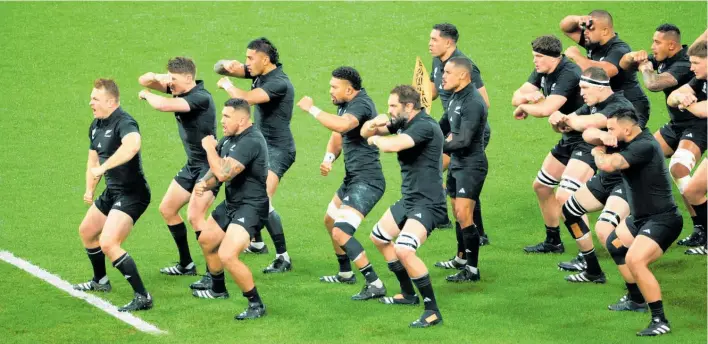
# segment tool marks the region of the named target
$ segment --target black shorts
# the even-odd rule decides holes
[[[147,208],[151,200],[151,193],[149,187],[139,187],[129,191],[125,190],[105,189],[101,194],[94,202],[95,205],[100,212],[107,216],[112,209],[115,209],[123,212],[130,216],[135,224]]]
[[[200,179],[204,177],[210,169],[208,162],[196,162],[188,161],[180,170],[174,178],[174,179],[182,188],[191,193],[196,185]],[[215,188],[211,190],[215,196],[218,194],[219,188]]]
[[[626,223],[629,230],[635,237],[639,235],[647,236],[658,244],[664,253],[679,236],[682,230],[683,223],[683,219],[677,208],[676,210],[660,214],[648,216],[642,219],[636,219],[632,214],[626,218]]]
[[[296,155],[296,151],[289,151],[274,147],[268,146],[269,161],[268,162],[268,169],[278,176],[280,180],[289,169],[295,161]]]
[[[624,185],[622,177],[620,173],[609,173],[600,171],[589,180],[586,184],[587,187],[592,194],[598,201],[604,205],[610,196],[617,196],[627,201],[626,194],[626,190],[624,190]]]
[[[403,201],[399,200],[389,208],[394,219],[399,229],[402,229],[409,218],[420,222],[426,229],[428,236],[436,228],[450,221],[447,215],[447,208],[445,204],[443,204],[437,207],[431,206],[419,206],[414,204],[410,206],[405,206]]]
[[[571,159],[579,160],[584,162],[591,167],[593,171],[596,171],[597,169],[594,159],[591,152],[594,146],[584,142],[582,142],[575,147],[571,155]]]
[[[639,125],[642,129],[646,128],[650,115],[650,102],[646,99],[642,99],[631,102],[639,119]]]
[[[672,121],[666,124],[659,129],[660,134],[664,140],[673,151],[677,150],[680,141],[687,140],[696,144],[700,149],[701,155],[705,152],[708,145],[708,135],[707,120],[695,120],[697,121],[677,122]]]
[[[577,146],[582,142],[579,141],[575,142],[571,142],[564,140],[566,139],[561,139],[552,149],[550,153],[555,158],[564,165],[567,165],[569,160],[570,160],[573,152]]]
[[[475,200],[479,200],[479,196],[482,190],[486,178],[487,172],[486,168],[450,169],[448,171],[446,186],[446,190],[449,197],[454,198],[463,198]]]
[[[262,207],[255,207],[251,205],[241,205],[235,209],[231,209],[227,206],[225,201],[222,201],[214,210],[211,215],[223,231],[227,230],[230,224],[234,224],[242,226],[249,234],[250,237],[252,238],[256,232],[262,228],[267,220],[268,212],[268,205],[267,201]]]
[[[336,192],[337,197],[341,200],[342,204],[351,207],[355,209],[365,216],[369,213],[383,196],[385,189],[385,180],[373,180],[369,181],[357,180],[349,180],[345,178],[342,184]]]

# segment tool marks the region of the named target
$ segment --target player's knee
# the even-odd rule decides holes
[[[178,214],[176,210],[170,205],[166,202],[162,202],[159,207],[159,211],[162,216],[164,219],[168,219],[177,215]]]
[[[99,239],[99,243],[102,251],[108,256],[113,256],[112,252],[117,251],[120,247],[120,243],[116,238],[108,237],[102,237]]]
[[[538,194],[546,194],[551,193],[554,188],[559,185],[559,181],[551,176],[548,172],[543,169],[541,169],[538,173],[536,178],[533,183],[533,187],[534,191]]]
[[[571,196],[568,200],[563,203],[562,210],[562,214],[564,218],[565,218],[567,222],[573,222],[582,221],[581,217],[587,213],[586,209],[576,200],[575,196]]]
[[[403,233],[398,236],[394,247],[396,255],[400,261],[405,262],[413,256],[415,256],[417,250],[420,245],[420,240],[413,235],[409,233]]]
[[[694,167],[696,162],[694,154],[689,149],[679,148],[671,157],[669,165],[669,169],[673,178],[677,185],[680,192],[683,193],[690,180],[690,172]]]
[[[568,199],[570,195],[574,194],[576,191],[582,187],[583,183],[579,180],[575,178],[567,176],[564,176],[561,180],[559,187],[559,191],[562,190],[565,192],[557,192],[556,197],[560,204],[562,204]]]
[[[197,214],[197,212],[195,211],[189,211],[187,215],[188,222],[192,228],[197,229],[202,229],[204,220],[201,214]]]
[[[610,255],[615,262],[618,266],[626,264],[626,258],[628,250],[622,243],[613,231],[607,238],[605,242],[606,247]]]
[[[705,202],[705,194],[697,182],[686,186],[683,192],[684,196],[690,204],[695,205],[701,204]]]
[[[468,206],[461,206],[460,203],[462,202],[457,202],[457,203],[454,210],[456,219],[459,223],[464,224],[471,223],[472,221],[472,209]]]
[[[98,232],[95,227],[89,224],[82,222],[79,227],[79,233],[80,237],[84,240],[91,240],[96,238]]]
[[[606,243],[610,233],[616,228],[606,223],[598,222],[597,222],[595,227],[595,231],[598,239],[601,244],[606,248],[607,248]]]
[[[224,263],[237,259],[240,252],[237,250],[227,250],[222,246],[218,251],[218,256],[221,262]]]
[[[385,246],[391,244],[393,237],[385,231],[380,223],[376,223],[373,228],[370,237],[371,241],[378,247]]]
[[[364,253],[364,249],[360,242],[353,237],[350,237],[348,241],[342,246],[341,246],[351,261],[355,261],[359,259],[362,255]]]

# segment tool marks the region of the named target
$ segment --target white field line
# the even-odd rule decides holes
[[[160,334],[167,334],[167,332],[162,330],[151,324],[146,322],[130,313],[124,312],[119,312],[116,306],[101,298],[82,291],[74,290],[70,283],[51,273],[18,257],[7,251],[0,251],[0,260],[4,261],[21,269],[43,280],[75,297],[81,299],[114,317],[130,325],[143,332],[155,335]]]

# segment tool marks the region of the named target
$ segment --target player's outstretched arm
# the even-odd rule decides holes
[[[327,176],[331,170],[334,162],[338,157],[341,153],[342,147],[342,135],[337,132],[333,132],[330,136],[327,146],[325,155],[322,162],[320,166],[320,172],[322,176]]]
[[[703,101],[699,102],[695,102],[690,105],[684,109],[690,112],[695,116],[701,118],[708,118],[708,101]]]
[[[310,114],[324,126],[330,130],[340,133],[345,133],[359,126],[359,121],[354,115],[346,113],[341,116],[334,115],[323,111],[314,105],[311,97],[305,96],[297,104],[302,110]]]
[[[220,75],[242,78],[246,78],[246,70],[245,65],[236,60],[227,60],[223,59],[216,62],[214,66],[214,72]]]
[[[590,16],[570,15],[562,19],[559,26],[565,35],[577,43],[581,40],[582,29],[581,24],[583,23],[588,24],[586,23],[590,20]]]
[[[140,76],[138,80],[141,86],[158,91],[163,92],[161,93],[166,93],[170,79],[169,75],[165,74],[160,74],[149,72]]]
[[[381,136],[390,134],[389,130],[387,126],[390,122],[390,120],[387,115],[381,114],[374,118],[364,123],[360,131],[360,135],[364,138],[369,138],[375,135]]]
[[[647,51],[641,50],[639,51],[633,51],[625,54],[621,58],[619,63],[621,68],[625,70],[630,70],[636,68],[640,64],[648,60],[648,56]]]
[[[674,76],[670,72],[666,72],[659,74],[655,71],[651,63],[648,60],[641,63],[638,68],[641,73],[643,77],[644,83],[647,89],[653,92],[658,92],[671,87],[675,86],[679,83]]]
[[[368,144],[377,146],[382,152],[387,153],[399,152],[414,147],[415,143],[412,137],[405,133],[389,137],[384,137],[376,135],[372,136],[367,139]]]
[[[600,113],[596,113],[596,114],[581,116],[575,114],[571,114],[563,118],[563,122],[569,127],[576,131],[582,132],[590,128],[606,128],[607,124],[607,117]]]
[[[264,89],[260,88],[256,88],[252,90],[248,91],[242,90],[234,86],[228,78],[229,77],[222,77],[217,83],[217,87],[224,89],[231,98],[237,98],[246,100],[250,105],[262,104],[270,101],[270,97]]]
[[[630,166],[626,159],[619,153],[607,154],[605,146],[596,146],[591,152],[594,157],[595,163],[599,170],[609,173],[629,168]]]
[[[99,178],[107,171],[123,164],[129,161],[140,151],[141,143],[141,135],[137,132],[131,132],[122,137],[121,145],[111,157],[109,157],[102,165],[89,169],[95,178]]]
[[[584,131],[582,135],[583,139],[588,143],[596,146],[601,145],[613,147],[617,147],[617,138],[605,131],[601,130],[597,128],[589,128]]]
[[[588,58],[582,55],[582,54],[577,46],[571,46],[566,49],[565,54],[568,58],[572,59],[582,70],[592,67],[599,67],[603,69],[608,75],[611,78],[615,76],[619,73],[619,61],[621,60],[621,56],[617,58],[616,62],[612,63],[607,61],[595,61]]]
[[[518,107],[520,105],[530,103],[536,103],[545,98],[539,90],[539,88],[532,84],[527,82],[514,92],[512,99],[512,106]]]
[[[190,112],[190,106],[188,102],[183,98],[169,98],[154,94],[153,94],[148,90],[143,90],[139,92],[139,97],[141,100],[145,100],[156,110],[163,112]]]
[[[93,150],[89,150],[88,154],[86,174],[86,188],[84,196],[84,201],[86,204],[90,204],[93,202],[93,198],[97,184],[99,183],[101,176],[95,177],[91,171],[92,169],[100,166],[99,159],[97,151]]]
[[[696,100],[695,91],[687,84],[675,90],[667,97],[667,104],[671,107],[685,108],[693,104]]]
[[[534,117],[541,118],[548,117],[552,114],[557,111],[566,103],[567,99],[566,97],[558,95],[551,95],[543,101],[533,104],[528,103],[519,105],[514,112],[514,117],[518,119],[523,119],[530,115]]]

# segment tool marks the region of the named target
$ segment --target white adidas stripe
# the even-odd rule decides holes
[[[143,332],[156,335],[159,334],[167,334],[168,332],[162,330],[151,324],[146,322],[130,313],[124,312],[119,312],[116,306],[101,298],[82,291],[74,290],[70,283],[51,273],[18,257],[7,251],[0,251],[0,259],[25,271],[43,280],[75,297],[82,299],[88,303],[102,310],[112,316],[130,325]]]

